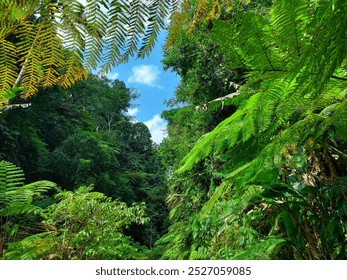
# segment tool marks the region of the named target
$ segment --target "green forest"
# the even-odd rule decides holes
[[[79,0],[0,0],[0,260],[290,260],[345,260],[347,253],[347,7],[345,0],[88,0],[84,6]],[[135,56],[140,59],[150,54],[162,29],[167,31],[162,62],[164,69],[180,75],[180,82],[161,117],[168,121],[167,136],[161,144],[154,143],[146,124],[136,121],[126,113],[140,93],[135,89],[128,88],[124,81],[108,79],[106,74],[114,67]]]

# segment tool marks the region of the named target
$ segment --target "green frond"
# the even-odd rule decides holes
[[[1,191],[4,191],[5,187],[8,186],[15,187],[22,186],[24,182],[24,174],[22,170],[18,167],[8,162],[4,161],[0,161],[0,181]]]
[[[39,256],[41,256],[54,247],[55,243],[54,238],[56,234],[55,232],[43,232],[38,234],[32,235],[28,237],[23,240],[16,242],[9,243],[8,252],[5,253],[5,258],[9,260],[31,260],[35,259]],[[50,257],[54,260],[55,255],[51,254]]]
[[[277,47],[281,48],[283,58],[287,63],[291,64],[299,61],[308,44],[308,39],[305,34],[309,20],[309,12],[307,8],[310,1],[304,0],[291,0],[287,1],[281,0],[276,0],[270,13],[270,19],[272,31],[276,37],[276,41],[278,42]]]
[[[105,1],[101,0],[96,1],[92,0],[88,0],[84,10],[84,18],[86,23],[85,25],[86,29],[84,31],[86,32],[85,37],[85,51],[84,64],[87,69],[96,69],[98,64],[101,58],[105,36],[107,36],[107,14],[101,10],[107,8]]]
[[[0,63],[3,67],[0,67],[0,77],[1,75],[0,84],[0,93],[5,92],[11,89],[15,82],[17,77],[17,71],[18,71],[16,63],[17,63],[16,58],[16,48],[14,44],[10,42],[3,38],[0,38]],[[2,101],[0,98],[0,102]],[[0,97],[1,99],[1,94]]]
[[[329,81],[337,69],[341,67],[347,56],[347,51],[344,44],[340,43],[345,41],[347,36],[347,17],[346,19],[347,6],[344,0],[333,0],[331,1],[318,1],[318,6],[315,10],[316,15],[309,24],[309,29],[312,41],[309,48],[307,48],[300,65],[303,69],[301,82],[302,86],[307,76],[311,78],[311,83],[318,85],[317,90],[315,94],[319,94]],[[305,89],[309,90],[306,86],[310,83],[305,83],[306,85]]]
[[[143,1],[139,0],[132,0],[127,8],[126,12],[129,16],[127,23],[127,28],[126,39],[123,50],[124,53],[119,62],[127,62],[129,56],[133,56],[136,50],[140,40],[140,36],[144,33],[149,15],[149,11],[147,5]]]
[[[99,67],[106,72],[119,63],[126,62],[130,56],[137,54],[142,57],[150,52],[159,33],[160,29],[164,28],[165,21],[178,4],[177,0],[166,1],[162,0],[152,0],[148,1],[136,0],[129,1],[121,0],[87,0],[85,7],[77,0],[61,0],[55,1],[24,0],[20,1],[1,2],[0,41],[1,68],[0,93],[2,106],[7,103],[6,94],[13,86],[27,88],[22,94],[25,98],[35,95],[39,87],[47,87],[58,84],[66,87],[85,77],[87,72]]]
[[[139,57],[143,58],[153,49],[156,39],[161,29],[165,28],[165,21],[168,17],[168,11],[175,10],[178,4],[178,0],[173,0],[169,1],[153,1],[148,9],[148,25],[146,28],[143,39],[141,48],[139,50]]]
[[[68,88],[72,86],[76,81],[79,81],[87,78],[88,74],[88,72],[83,68],[82,63],[82,62],[78,53],[71,51],[67,51],[66,54],[65,68],[62,71],[59,76],[57,84],[62,87],[64,88]]]
[[[56,25],[59,31],[58,33],[60,40],[64,43],[63,45],[66,50],[75,54],[80,60],[81,65],[83,61],[83,54],[85,50],[85,36],[84,32],[85,28],[85,19],[83,18],[84,6],[77,0],[71,0],[62,2],[63,7],[63,11],[60,15],[60,23]]]
[[[24,98],[29,98],[36,94],[39,88],[40,83],[43,79],[44,75],[44,70],[42,67],[41,54],[40,49],[35,43],[31,49],[22,65],[23,73],[23,77],[21,81],[21,87],[27,88],[22,94]]]
[[[57,27],[53,25],[51,21],[42,22],[42,28],[43,32],[39,36],[43,37],[42,38],[40,43],[42,47],[41,51],[43,59],[42,60],[43,75],[43,79],[40,84],[44,87],[50,87],[56,84],[59,76],[59,70],[64,67],[64,58],[63,49],[57,33],[58,33]]]
[[[246,68],[246,60],[237,44],[235,44],[234,40],[237,40],[237,33],[238,31],[236,26],[227,21],[215,20],[214,25],[212,36],[215,41],[220,45],[220,51],[226,54],[226,59],[229,66],[235,69],[239,68],[241,69]]]
[[[33,197],[38,196],[42,194],[55,187],[55,184],[49,181],[40,181],[25,185],[24,184],[24,174],[22,170],[13,164],[5,161],[0,161],[0,203],[1,207],[0,212],[0,216],[7,215],[15,215],[33,212],[39,208],[32,204]]]

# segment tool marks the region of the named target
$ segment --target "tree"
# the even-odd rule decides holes
[[[55,88],[40,91],[36,96],[31,99],[31,108],[16,110],[10,110],[4,113],[3,123],[0,127],[0,158],[14,162],[23,168],[26,175],[26,181],[31,182],[45,178],[55,182],[62,188],[66,190],[75,190],[82,185],[93,185],[95,190],[115,199],[118,199],[130,205],[134,202],[146,202],[148,206],[146,212],[150,220],[148,226],[134,225],[128,229],[128,233],[139,242],[149,247],[160,237],[167,227],[167,217],[168,213],[165,203],[166,188],[165,183],[165,173],[161,165],[157,150],[151,139],[150,130],[142,123],[133,123],[125,113],[130,104],[130,100],[138,95],[135,91],[125,87],[124,83],[118,80],[112,81],[94,76],[90,76],[87,80],[78,82],[72,87],[66,90]],[[20,104],[21,100],[17,97],[16,102]]]
[[[237,107],[236,111],[200,139],[176,172],[168,200],[173,224],[166,235],[159,242],[167,247],[162,258],[181,259],[257,259],[280,258],[303,259],[344,259],[346,255],[346,226],[340,222],[346,219],[346,164],[347,138],[345,126],[346,120],[346,50],[344,40],[346,36],[346,5],[341,1],[290,1],[278,0],[273,3],[270,11],[246,10],[226,16],[227,9],[219,9],[213,14],[209,5],[220,1],[184,1],[189,8],[198,5],[198,9],[185,9],[182,17],[193,26],[192,32],[199,28],[199,22],[212,23],[209,35],[219,46],[219,51],[225,54],[224,66],[228,68],[239,69],[246,73],[244,83],[234,96],[228,98],[228,103]],[[209,175],[209,180],[202,182],[196,173]],[[327,33],[326,26],[332,26]]]
[[[79,80],[86,78],[89,71],[100,66],[103,71],[108,72],[113,65],[124,62],[138,50],[138,55],[142,57],[149,53],[153,47],[158,34],[165,25],[165,21],[177,4],[177,0],[168,1],[158,0],[149,1],[137,0],[87,0],[85,7],[77,0],[23,0],[17,1],[5,0],[0,3],[1,14],[0,31],[0,104],[2,108],[9,100],[21,91],[21,96],[28,98],[36,94],[40,87],[47,87],[58,85],[64,88],[69,87]]]

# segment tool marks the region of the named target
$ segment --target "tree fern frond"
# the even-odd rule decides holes
[[[219,152],[223,147],[229,146],[225,142],[231,143],[229,144],[234,145],[239,138],[237,131],[242,127],[242,121],[245,113],[241,110],[239,110],[219,124],[213,131],[201,137],[196,144],[190,153],[183,159],[183,163],[181,167],[177,171],[179,174],[188,170],[194,165],[200,161],[205,158],[211,153],[216,151],[216,145],[218,145]],[[231,124],[236,123],[232,126],[234,131],[229,130]]]
[[[62,45],[60,40],[59,40],[57,27],[51,21],[46,19],[42,20],[42,25],[41,30],[44,30],[40,35],[42,39],[40,40],[42,56],[43,79],[40,84],[44,87],[49,87],[55,85],[57,81],[59,74],[59,70],[63,68],[64,64],[64,58]],[[48,11],[51,16],[55,16],[54,11],[57,7],[56,5],[52,5]]]
[[[133,56],[135,51],[137,50],[138,42],[139,44],[141,34],[143,34],[145,30],[149,16],[149,12],[148,8],[142,0],[131,0],[128,7],[127,12],[129,16],[127,23],[127,33],[123,51],[124,53],[120,59],[120,62],[127,62],[129,56]]]
[[[242,52],[248,66],[248,68],[260,70],[275,71],[280,69],[284,69],[282,62],[277,53],[273,45],[273,38],[271,33],[268,29],[268,20],[261,16],[251,13],[247,13],[239,17],[241,21],[238,26],[238,32],[236,40],[240,51]]]
[[[36,211],[37,207],[31,204],[32,200],[34,196],[38,196],[47,191],[55,187],[54,183],[47,181],[41,181],[35,182],[24,186],[24,174],[22,170],[16,166],[11,163],[4,161],[0,161],[0,203],[1,207],[0,212],[0,216],[7,215],[16,215]]]
[[[95,69],[100,61],[104,44],[105,36],[108,34],[106,33],[107,27],[107,14],[101,8],[107,9],[108,8],[103,0],[93,1],[95,0],[88,0],[84,10],[84,15],[86,23],[86,30],[85,28],[86,35],[85,39],[86,43],[85,46],[85,55],[84,64],[87,69]]]
[[[22,170],[16,166],[8,162],[4,161],[0,161],[0,182],[1,192],[5,192],[5,189],[8,184],[13,184],[16,186],[22,186],[24,183],[24,174]]]
[[[309,12],[307,8],[308,2],[307,0],[302,0],[296,1],[292,0],[288,1],[278,0],[271,10],[270,19],[272,28],[279,46],[282,50],[283,56],[287,63],[292,63],[299,60],[305,50],[308,38],[305,38],[305,33],[307,30],[307,25],[309,22]]]
[[[180,9],[178,9],[174,12],[172,14],[170,18],[170,26],[169,26],[167,39],[165,44],[165,48],[169,48],[179,36],[181,32],[182,28],[182,23],[186,23],[189,19],[189,12],[190,6],[188,2],[187,1],[183,1],[180,5]]]
[[[149,52],[152,48],[160,28],[164,27],[165,20],[177,5],[178,1],[150,0],[151,1],[137,0],[87,0],[85,7],[77,0],[59,0],[55,1],[45,0],[41,1],[37,0],[7,1],[1,2],[0,39],[1,64],[0,96],[3,101],[1,107],[7,102],[6,93],[13,87],[24,87],[28,89],[22,95],[26,98],[34,95],[40,86],[46,87],[57,84],[66,86],[70,86],[80,79],[85,77],[85,73],[100,66],[105,71],[109,71],[111,67],[127,60],[136,53],[141,57]],[[17,52],[12,45],[12,41],[18,48]],[[153,20],[149,21],[149,9]],[[64,77],[59,77],[62,72]],[[78,70],[81,66],[85,68]],[[17,70],[19,64],[21,68]]]
[[[21,86],[27,89],[21,93],[24,98],[29,98],[36,94],[39,88],[41,82],[44,76],[44,72],[42,66],[41,55],[40,48],[35,43],[31,49],[22,65],[23,73],[23,77],[21,81]]]
[[[148,25],[146,28],[141,48],[139,50],[139,57],[143,58],[153,49],[156,39],[161,29],[165,28],[165,22],[168,18],[169,10],[175,10],[179,2],[175,0],[170,1],[153,1],[149,7],[148,16]]]
[[[107,72],[110,71],[112,65],[116,65],[119,62],[123,46],[126,39],[126,33],[123,27],[127,24],[126,13],[126,7],[119,1],[111,1],[109,5],[108,16],[108,22],[107,31],[109,42],[105,45],[105,51],[104,60],[107,60],[103,66],[103,71]]]
[[[85,25],[86,23],[83,17],[84,10],[84,6],[77,0],[72,0],[70,1],[65,1],[60,4],[63,5],[63,12],[59,16],[60,21],[58,25],[57,24],[59,38],[63,43],[63,45],[66,50],[74,52],[80,59],[82,64],[83,58],[83,54],[85,50],[85,38],[86,34],[85,29]]]
[[[308,84],[310,84],[304,80],[308,77],[312,78],[310,83],[319,85],[316,90],[315,94],[319,94],[324,87],[334,74],[336,70],[340,67],[346,59],[347,55],[346,45],[340,42],[346,42],[347,32],[347,17],[346,19],[347,7],[345,1],[341,0],[334,0],[332,1],[319,1],[318,6],[315,11],[316,15],[310,22],[309,27],[312,42],[309,48],[307,48],[301,61],[300,67],[305,70],[302,73],[300,81],[302,86],[306,84],[305,90],[309,91]],[[326,26],[332,27],[326,30]]]
[[[17,63],[16,58],[16,48],[14,44],[10,42],[3,38],[0,38],[0,63],[3,67],[0,67],[0,93],[5,92],[11,89],[15,82],[17,77],[17,71],[18,71],[16,63]]]
[[[229,22],[228,21],[214,20],[214,26],[212,36],[215,41],[220,44],[220,51],[224,53],[226,58],[226,63],[228,63],[229,67],[236,69],[238,68],[242,69],[247,68],[246,64],[246,60],[238,46],[234,41],[237,40],[237,27]]]
[[[65,67],[61,72],[57,82],[58,85],[64,88],[66,88],[70,87],[77,81],[82,80],[87,78],[88,74],[88,73],[84,67],[83,69],[82,62],[78,53],[71,51],[67,51],[66,54]]]

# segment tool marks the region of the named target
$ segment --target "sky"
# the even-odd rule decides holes
[[[173,97],[175,89],[179,82],[180,78],[174,73],[170,71],[164,71],[161,61],[163,59],[162,52],[162,48],[165,42],[167,32],[163,30],[158,37],[156,45],[148,57],[141,59],[130,58],[128,62],[113,68],[111,72],[106,75],[111,79],[117,79],[124,82],[128,88],[135,88],[140,95],[140,97],[132,102],[133,106],[128,110],[127,114],[133,117],[135,121],[142,122],[148,127],[151,133],[153,142],[161,143],[166,134],[167,122],[160,117],[163,110],[168,109],[164,104],[164,100],[169,100]],[[86,0],[77,0],[84,5],[86,5]]]
[[[134,88],[140,95],[140,97],[132,102],[133,106],[128,110],[127,114],[133,117],[139,122],[143,122],[149,129],[151,133],[153,142],[160,143],[165,135],[165,133],[167,122],[160,117],[162,111],[168,109],[164,104],[164,100],[168,100],[172,98],[176,87],[180,80],[179,76],[169,70],[168,71],[164,71],[161,61],[163,58],[162,53],[162,49],[166,36],[166,31],[162,31],[154,48],[148,57],[141,59],[130,58],[128,62],[113,68],[111,72],[106,76],[111,79],[118,79],[125,82],[126,86],[129,88]]]

